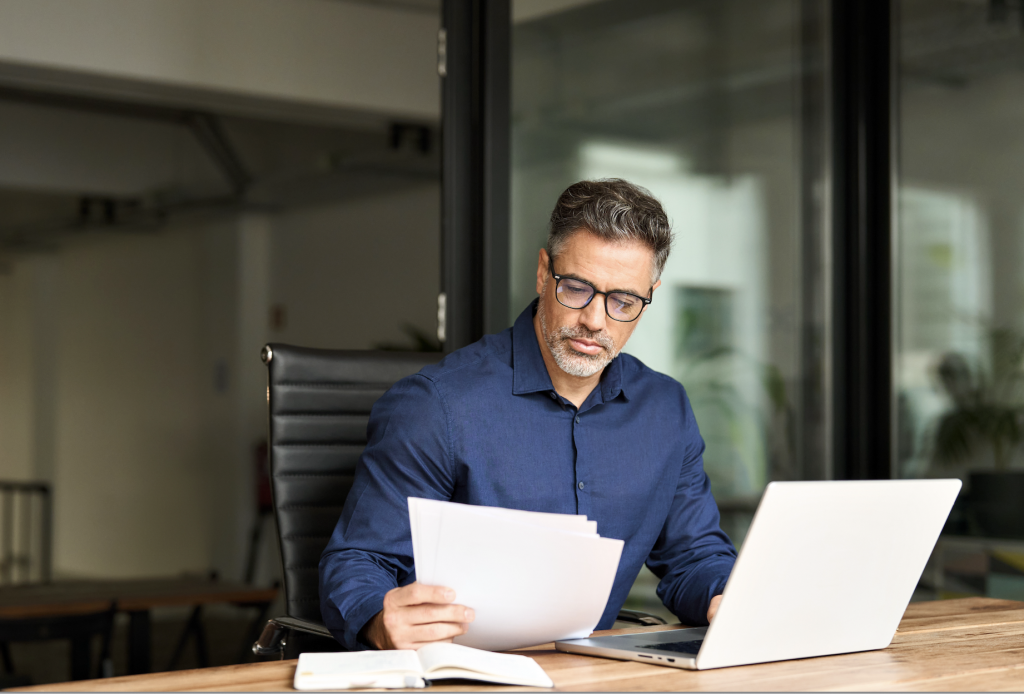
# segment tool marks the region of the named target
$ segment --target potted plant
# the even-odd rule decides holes
[[[1002,538],[1024,538],[1024,469],[1011,469],[1012,463],[1019,454],[1024,437],[1024,340],[1011,330],[992,330],[992,362],[990,370],[977,365],[974,369],[963,356],[957,353],[946,354],[938,366],[938,376],[953,403],[953,408],[939,420],[935,438],[934,455],[937,464],[966,463],[970,466],[965,511],[970,529],[973,533]]]

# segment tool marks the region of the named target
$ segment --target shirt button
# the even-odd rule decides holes
[[[585,486],[584,481],[583,483],[582,481],[578,483],[578,488],[581,490],[583,490]]]
[[[580,423],[580,418],[581,417],[577,416],[575,417],[575,421],[577,424]]]
[[[557,394],[556,393],[552,391],[550,394],[550,397],[554,400],[558,399],[557,398]]]

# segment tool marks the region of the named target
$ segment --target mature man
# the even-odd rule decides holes
[[[338,524],[319,564],[321,608],[326,625],[347,648],[414,648],[463,634],[473,619],[472,605],[460,605],[450,588],[416,583],[406,500],[410,496],[545,512],[584,514],[597,521],[601,536],[623,539],[625,544],[612,592],[598,628],[610,627],[644,561],[659,578],[658,596],[687,625],[710,622],[735,559],[735,549],[719,528],[719,517],[702,464],[704,445],[683,387],[621,351],[653,297],[673,239],[663,207],[644,189],[619,179],[575,183],[562,194],[553,210],[547,248],[539,251],[537,282],[538,297],[508,329],[448,355],[443,361],[397,383],[375,406],[369,424],[369,441]]]

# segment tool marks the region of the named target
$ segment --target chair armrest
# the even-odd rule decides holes
[[[623,609],[617,615],[616,620],[644,626],[664,625],[668,623],[662,618],[645,612]]]
[[[316,622],[297,618],[285,616],[269,619],[259,638],[254,644],[252,648],[254,655],[261,657],[275,656],[283,657],[287,633],[294,630],[334,640],[333,636],[325,626]]]

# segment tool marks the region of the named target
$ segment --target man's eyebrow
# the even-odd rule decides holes
[[[561,277],[581,281],[593,286],[593,282],[574,273],[556,273]],[[644,297],[645,293],[629,288],[616,288],[608,290],[606,293],[622,292],[632,294],[640,297]]]

